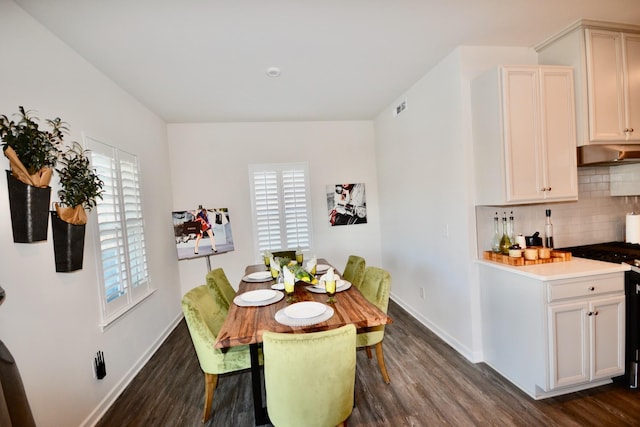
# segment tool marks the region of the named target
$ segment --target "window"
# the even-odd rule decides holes
[[[308,251],[312,249],[311,218],[310,202],[309,198],[308,165],[304,163],[251,165],[249,169],[253,215],[254,241],[258,253],[268,250],[299,249]]]
[[[102,274],[100,294],[102,305],[102,327],[108,325],[141,301],[151,293],[147,266],[143,225],[142,205],[139,179],[140,175],[136,156],[105,144],[91,138],[85,137],[85,144],[90,151],[91,162],[99,177],[104,181],[103,198],[99,199],[96,207],[97,217],[96,227],[99,238],[98,259],[102,260],[99,266]]]

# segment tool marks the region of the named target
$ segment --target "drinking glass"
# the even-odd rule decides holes
[[[276,268],[273,267],[275,266],[271,266],[271,270],[270,268],[272,278],[275,279],[277,279],[279,275],[280,271]]]
[[[303,253],[301,251],[297,251],[299,252],[296,252],[296,262],[297,262],[299,266],[300,264],[302,267],[303,263]]]
[[[327,303],[331,304],[336,302],[335,296],[336,290],[336,280],[325,280],[325,289],[328,296]]]
[[[270,266],[270,257],[266,255],[263,256],[264,264],[268,270]]]
[[[286,302],[288,303],[295,302],[296,300],[295,295],[294,297],[295,284],[293,281],[289,281],[285,280],[284,285],[285,292],[286,296]]]

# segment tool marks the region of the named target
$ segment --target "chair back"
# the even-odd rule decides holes
[[[342,278],[352,283],[352,285],[359,289],[361,287],[364,276],[366,264],[365,259],[359,256],[351,255],[348,260],[342,275]]]
[[[214,348],[218,333],[227,315],[228,311],[215,297],[207,285],[201,285],[187,292],[182,299],[182,309],[201,368],[205,373],[220,374],[250,367],[250,360],[248,347],[234,347],[223,353],[220,349]]]
[[[278,257],[283,258],[287,258],[290,260],[296,260],[296,251],[294,250],[285,250],[281,251],[271,252],[274,258]]]
[[[390,295],[391,277],[387,271],[377,267],[370,266],[365,269],[363,281],[360,290],[364,297],[379,308],[382,312],[387,313],[389,299]]]
[[[354,325],[350,324],[339,328],[320,332],[299,334],[267,332],[263,333],[264,374],[268,414],[273,424],[279,427],[295,426],[316,427],[336,426],[348,418],[353,408],[356,361],[356,330]]]
[[[206,276],[206,280],[207,284],[212,291],[216,293],[218,298],[222,301],[227,309],[228,310],[232,303],[236,295],[236,292],[230,283],[222,268],[217,268],[208,272]]]

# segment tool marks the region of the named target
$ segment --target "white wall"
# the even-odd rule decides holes
[[[48,241],[29,244],[13,243],[5,173],[0,180],[0,283],[7,293],[6,301],[0,308],[0,338],[12,352],[20,371],[37,425],[43,427],[76,426],[84,423],[91,424],[142,364],[180,317],[180,294],[169,212],[172,208],[170,176],[165,124],[57,39],[11,1],[0,0],[0,56],[3,60],[0,69],[0,114],[11,115],[21,106],[37,111],[40,119],[60,117],[69,124],[71,135],[66,139],[82,141],[82,132],[137,154],[141,162],[148,263],[155,294],[102,333],[99,327],[100,315],[95,249],[97,243],[89,225],[85,244],[84,269],[71,273],[56,273],[50,225]],[[107,377],[99,382],[92,375],[93,358],[99,349],[105,352]],[[57,177],[53,177],[52,202],[57,199]],[[2,169],[8,169],[8,160],[1,156]]]
[[[234,287],[238,284],[247,265],[261,262],[253,244],[248,164],[298,162],[309,162],[314,242],[316,255],[329,261],[339,269],[343,268],[350,253],[365,257],[368,265],[380,265],[379,204],[374,145],[373,124],[369,121],[342,121],[335,122],[220,123],[212,124],[169,124],[168,130],[172,175],[173,209],[178,210],[193,209],[199,204],[209,207],[229,207],[235,251],[210,257],[211,268],[222,267]],[[326,199],[326,186],[346,182],[365,182],[368,214],[368,223],[348,226],[329,227]],[[183,293],[204,282],[207,270],[206,259],[200,258],[180,262],[180,280]]]
[[[476,252],[476,239],[473,185],[473,148],[472,144],[469,88],[471,79],[489,67],[501,63],[536,63],[538,57],[530,48],[461,47],[452,52],[395,102],[378,115],[375,121],[376,151],[381,203],[382,266],[389,269],[393,278],[392,297],[470,360],[481,360],[477,280],[477,272],[473,262]],[[393,118],[392,110],[403,99],[407,99],[407,110]]]

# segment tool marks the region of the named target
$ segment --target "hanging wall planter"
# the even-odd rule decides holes
[[[56,272],[70,272],[82,269],[83,265],[84,244],[86,224],[76,225],[64,221],[59,217],[55,211],[51,211],[51,216],[53,237]]]
[[[51,190],[49,184],[60,152],[58,148],[62,141],[63,133],[67,130],[64,123],[58,118],[46,121],[51,130],[40,130],[37,118],[20,106],[17,121],[10,120],[6,115],[0,115],[0,138],[2,142],[3,152],[10,164],[10,171],[7,171],[7,177],[14,243],[29,243],[46,240],[47,236],[49,204]]]
[[[82,269],[85,231],[88,211],[95,207],[97,198],[102,198],[102,189],[103,183],[94,170],[90,168],[90,163],[85,151],[76,141],[60,156],[59,163],[63,166],[57,169],[60,185],[58,193],[61,202],[55,204],[55,211],[51,212],[56,268],[56,272],[69,272]]]
[[[10,171],[6,171],[7,175],[8,190],[12,225],[13,237],[15,243],[29,243],[47,240],[48,222],[48,209],[50,200],[51,188],[47,187],[41,188],[26,184],[13,177]]]

